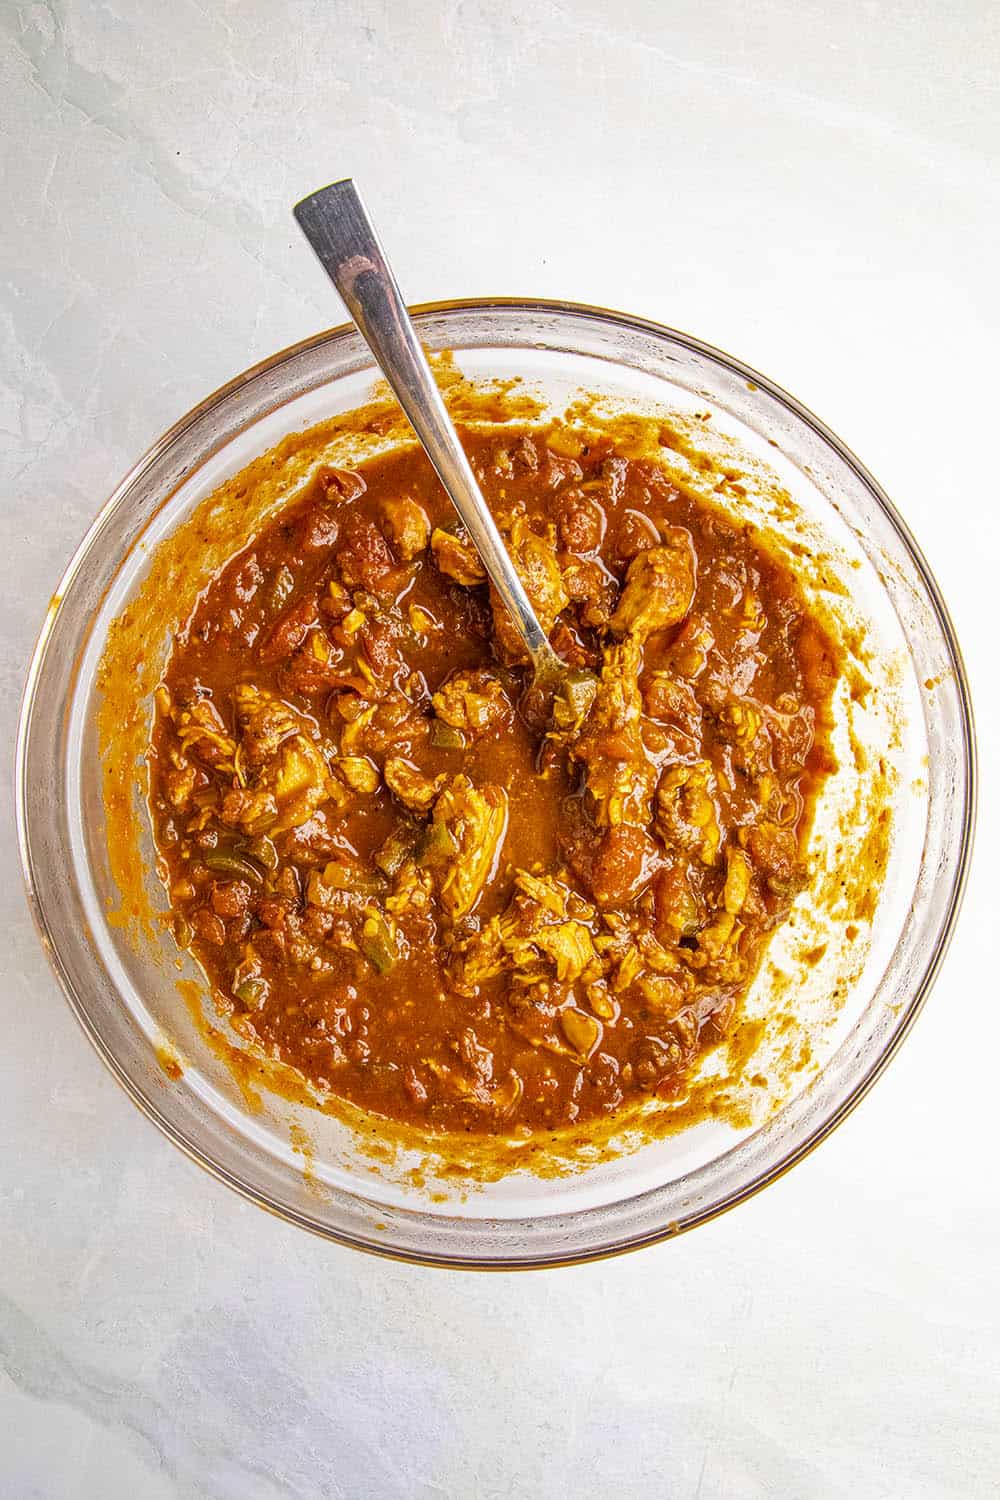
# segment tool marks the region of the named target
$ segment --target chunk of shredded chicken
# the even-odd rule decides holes
[[[625,586],[610,622],[610,627],[614,634],[643,641],[655,632],[681,623],[691,606],[695,589],[695,557],[690,536],[683,528],[674,528],[664,545],[647,548],[636,555],[629,566]]]
[[[223,798],[222,819],[251,835],[259,832],[280,833],[306,822],[316,809],[329,800],[343,801],[347,793],[331,774],[328,762],[315,740],[316,732],[307,719],[273,694],[249,684],[237,684],[234,694],[240,738],[236,754],[237,785]]]
[[[383,530],[399,558],[405,562],[411,561],[427,548],[431,531],[430,523],[424,508],[412,497],[403,495],[383,498],[380,507]]]
[[[508,730],[512,726],[514,714],[513,707],[499,679],[487,669],[458,671],[447,679],[433,696],[432,705],[436,716],[449,726],[462,731],[471,741]]]
[[[665,846],[689,853],[695,853],[704,865],[712,866],[719,858],[721,837],[714,771],[706,760],[695,764],[672,767],[665,771],[657,788],[654,830]]]
[[[485,582],[486,573],[476,548],[467,536],[459,532],[453,533],[436,527],[431,536],[431,549],[439,571],[456,582],[467,587],[474,587]]]
[[[477,788],[466,775],[459,774],[443,789],[435,803],[425,851],[425,863],[434,874],[442,907],[452,920],[459,920],[472,911],[493,868],[506,832],[508,804],[507,794],[501,787],[490,785]]]
[[[641,664],[641,645],[633,635],[605,650],[602,670],[592,708],[571,751],[572,758],[585,769],[586,790],[595,823],[604,829],[624,823],[646,826],[657,772],[647,756],[642,734],[643,704],[638,681]]]
[[[506,972],[523,984],[533,983],[550,974],[560,983],[570,985],[584,977],[598,979],[603,969],[593,941],[590,925],[595,919],[595,909],[565,884],[552,876],[540,877],[522,869],[515,873],[515,892],[506,910],[453,949],[451,977],[460,989],[471,992],[488,979]]]
[[[515,516],[506,539],[509,553],[544,632],[547,636],[569,600],[555,546],[555,530],[550,526],[543,536],[533,530],[524,516]],[[506,607],[491,587],[491,600],[496,640],[505,659],[511,662],[522,662],[528,659],[524,645]]]
[[[385,761],[384,776],[386,784],[397,799],[412,812],[423,813],[429,810],[438,794],[445,778],[441,776],[436,778],[428,777],[409,761],[399,757],[390,757]]]
[[[236,748],[235,741],[226,731],[222,718],[211,699],[203,698],[189,703],[176,705],[171,712],[182,752],[192,753],[207,767],[235,775],[234,763]]]

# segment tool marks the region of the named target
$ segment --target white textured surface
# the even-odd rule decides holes
[[[1000,733],[996,702],[997,476],[989,454],[960,472],[978,433],[997,431],[995,354],[1000,323],[1000,24],[992,0],[868,0],[848,7],[835,0],[523,0],[336,0],[6,4],[0,6],[4,195],[0,464],[6,540],[0,558],[3,726],[11,739],[24,666],[48,596],[86,523],[120,474],[167,423],[244,365],[340,317],[288,213],[300,194],[348,171],[361,178],[412,300],[491,292],[547,294],[619,306],[688,328],[757,365],[816,409],[873,467],[923,542],[953,609],[972,673],[986,778],[995,774]],[[996,887],[986,876],[1000,828],[992,779],[983,792],[978,867],[948,964],[913,1038],[868,1101],[814,1157],[755,1201],[676,1244],[573,1272],[479,1278],[388,1265],[321,1244],[245,1205],[186,1162],[140,1118],[85,1045],[49,974],[23,907],[5,797],[0,911],[7,964],[0,995],[0,1494],[13,1500],[275,1500],[279,1497],[666,1497],[681,1500],[995,1496],[1000,1462],[1000,1230],[995,1165],[998,1014]]]

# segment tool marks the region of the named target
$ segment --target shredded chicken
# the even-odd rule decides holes
[[[227,733],[218,710],[210,699],[204,698],[190,703],[174,706],[172,713],[179,743],[184,753],[193,753],[205,766],[234,775],[235,740]]]
[[[686,960],[692,967],[701,971],[701,976],[718,982],[733,983],[741,981],[746,975],[748,962],[739,945],[745,929],[735,914],[722,908],[699,933],[696,948],[685,952]]]
[[[737,848],[729,847],[726,851],[727,870],[723,893],[723,906],[725,911],[735,916],[741,912],[749,894],[752,876],[752,868],[747,855]]]
[[[423,507],[413,498],[404,495],[387,497],[380,502],[380,513],[384,532],[401,560],[405,562],[411,561],[427,548],[430,537],[430,523]]]
[[[610,622],[610,628],[617,636],[628,635],[642,642],[656,631],[681,623],[691,606],[695,587],[695,558],[690,535],[681,528],[675,528],[666,544],[647,548],[636,555],[628,570],[625,587]]]
[[[441,904],[450,918],[458,920],[472,911],[492,870],[506,832],[508,803],[506,793],[501,787],[489,785],[478,788],[464,775],[458,775],[442,790],[435,804],[424,861],[435,875]]]
[[[463,534],[447,532],[436,527],[431,536],[431,548],[438,570],[462,586],[473,587],[486,582],[486,573],[478,553],[470,539]]]
[[[415,913],[424,913],[429,909],[433,892],[433,879],[430,871],[419,867],[414,860],[405,860],[394,875],[392,892],[385,900],[386,910],[397,917]]]
[[[450,677],[432,697],[432,705],[438,718],[450,726],[463,731],[470,741],[509,730],[513,722],[514,711],[501,683],[495,675],[486,669],[458,671]]]
[[[384,774],[386,784],[399,801],[410,810],[419,813],[428,811],[438,795],[444,780],[443,776],[435,778],[428,777],[410,762],[398,757],[391,757],[385,761]]]
[[[243,765],[252,768],[263,766],[272,759],[285,741],[303,735],[306,729],[305,720],[276,695],[247,683],[236,684],[234,691],[237,721],[240,733],[240,757]]]
[[[355,791],[366,794],[372,794],[378,789],[380,779],[377,766],[367,757],[346,756],[337,758],[334,763],[337,772],[346,785]]]
[[[585,976],[597,980],[603,969],[588,925],[594,921],[595,909],[563,883],[551,876],[538,877],[523,869],[515,873],[515,893],[506,910],[453,950],[452,977],[460,988],[471,991],[488,979],[507,972],[522,984],[532,984],[550,974],[561,984],[571,985]]]
[[[708,761],[701,761],[692,766],[675,766],[664,772],[657,789],[654,830],[665,846],[689,853],[695,852],[704,865],[714,865],[719,857],[721,839],[714,773]]]
[[[425,740],[428,732],[428,722],[406,695],[398,689],[391,689],[378,702],[368,703],[358,710],[359,700],[354,694],[345,694],[354,716],[348,719],[341,733],[341,750],[343,754],[354,757],[366,755],[378,758],[391,753],[401,744],[411,746]]]
[[[315,741],[315,731],[306,719],[274,695],[249,684],[238,684],[234,692],[240,740],[236,755],[237,784],[223,799],[222,818],[249,834],[265,831],[275,834],[301,825],[327,800],[343,801],[347,794],[330,773],[327,760]]]
[[[646,753],[642,735],[643,704],[638,682],[641,661],[641,647],[634,636],[607,648],[596,696],[582,731],[571,751],[573,758],[585,768],[587,792],[596,825],[605,828],[625,823],[644,827],[648,822],[656,772]]]
[[[780,897],[794,896],[806,884],[806,870],[799,856],[798,843],[793,830],[767,821],[750,827],[746,835],[747,847],[769,890]]]
[[[729,699],[719,711],[717,725],[720,735],[733,746],[733,760],[739,768],[752,775],[759,775],[767,772],[770,765],[770,736],[759,707],[748,699]]]
[[[555,545],[555,531],[551,526],[544,536],[533,531],[524,516],[516,516],[512,524],[507,539],[508,550],[546,636],[551,631],[558,616],[569,602]],[[496,639],[503,655],[509,662],[527,661],[527,654],[522,640],[506,608],[491,587],[491,601]]]

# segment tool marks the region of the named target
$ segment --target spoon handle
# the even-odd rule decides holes
[[[468,531],[492,583],[511,614],[538,671],[563,667],[551,648],[490,513],[442,399],[376,231],[352,179],[345,179],[324,188],[300,201],[294,208],[295,217],[373,354]]]

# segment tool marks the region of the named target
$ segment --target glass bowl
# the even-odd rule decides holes
[[[613,1157],[548,1174],[516,1172],[492,1183],[433,1184],[412,1160],[387,1170],[373,1121],[368,1140],[282,1096],[240,1088],[177,993],[182,958],[158,926],[138,942],[112,914],[117,896],[109,866],[97,726],[99,667],[110,623],[140,587],[154,548],[224,481],[285,436],[369,400],[375,371],[355,329],[340,327],[281,352],[235,379],[180,420],[125,477],[96,519],[57,588],[31,664],[19,727],[16,762],[18,833],[29,897],[44,946],[83,1031],[136,1104],[181,1150],[243,1195],[294,1223],[356,1248],[431,1264],[508,1268],[570,1263],[636,1248],[693,1227],[758,1191],[809,1152],[860,1100],[898,1048],[924,1002],[950,939],[966,875],[974,820],[975,750],[967,680],[948,613],[922,554],[889,500],[851,452],[795,399],[730,357],[672,329],[601,309],[550,302],[494,300],[427,305],[414,313],[420,336],[430,351],[451,351],[459,369],[475,381],[521,377],[556,411],[583,389],[618,410],[667,411],[746,460],[728,503],[753,507],[753,472],[777,477],[814,544],[799,554],[824,558],[826,599],[845,601],[872,648],[866,670],[876,688],[856,766],[888,756],[894,780],[893,831],[884,880],[854,964],[793,977],[793,1007],[812,1020],[809,1066],[740,1124],[711,1120]],[[827,877],[853,860],[842,829],[840,846],[828,852]],[[829,836],[836,807],[817,810],[816,837]],[[842,908],[825,937],[859,930]],[[147,825],[135,858],[154,866]],[[151,660],[161,660],[170,640],[147,642]],[[162,908],[165,898],[150,876],[150,899]],[[862,838],[864,817],[855,816],[850,837]]]

